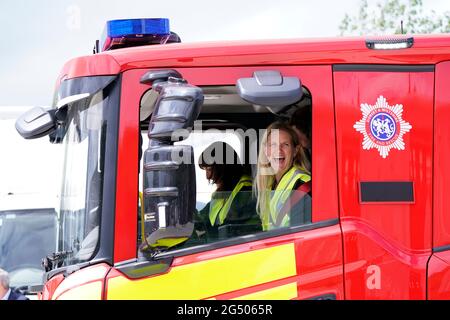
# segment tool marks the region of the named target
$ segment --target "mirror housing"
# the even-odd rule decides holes
[[[201,105],[203,104],[204,98],[201,88],[190,85],[183,79],[170,77],[167,82],[159,83],[153,85],[153,89],[159,94],[150,122],[148,135],[150,140],[154,139],[156,141],[163,144],[173,144],[172,137],[179,134],[173,134],[179,130],[190,130],[193,126],[195,121],[199,116]]]
[[[195,211],[195,205],[196,197],[194,159],[193,150],[191,146],[158,146],[147,149],[144,156],[144,209],[145,213],[143,219],[145,234],[146,246],[156,249],[167,248],[171,247],[186,240],[191,236],[194,227],[193,220],[193,214]],[[193,186],[188,183],[194,181]]]
[[[153,70],[148,72],[141,77],[140,83],[145,84],[152,84],[154,85],[159,82],[167,82],[170,77],[175,78],[182,79],[182,75],[177,71],[172,69],[165,69],[161,70]]]
[[[199,114],[204,98],[200,88],[188,84],[184,79],[170,77],[164,82],[153,83],[153,89],[159,95],[149,124],[148,135],[150,141],[148,149],[144,152],[144,184],[143,201],[144,211],[141,221],[143,225],[143,242],[140,247],[141,251],[157,252],[161,250],[170,248],[187,240],[191,235],[194,229],[193,217],[196,203],[195,166],[193,147],[184,145],[173,145],[177,140],[186,138]]]
[[[277,114],[287,106],[291,105],[301,100],[303,92],[300,79],[296,77],[283,77],[279,71],[255,71],[252,78],[244,78],[238,79],[236,86],[239,94],[241,98],[255,105],[259,105],[267,107],[271,112]]]
[[[42,137],[47,135],[51,133],[56,127],[56,120],[55,115],[56,109],[46,110],[41,107],[35,107],[25,113],[17,119],[15,125],[16,129],[21,136],[26,139],[34,139]]]
[[[60,131],[66,119],[68,105],[82,100],[87,99],[91,96],[88,92],[67,97],[58,101],[56,108],[45,109],[41,107],[35,107],[25,113],[17,119],[15,125],[16,129],[21,136],[26,139],[34,139],[49,135],[51,141],[59,141],[55,135],[58,136],[58,132],[54,131]]]
[[[148,84],[154,87],[146,93],[141,101],[140,117],[140,121],[145,121],[152,113],[156,104],[157,99],[159,95],[158,92],[154,88],[157,83],[163,82],[167,82],[169,78],[182,78],[181,74],[175,70],[171,69],[165,69],[161,70],[152,70],[148,72],[141,77],[140,84]]]

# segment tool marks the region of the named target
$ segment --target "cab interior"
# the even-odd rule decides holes
[[[254,152],[259,153],[259,146],[263,131],[272,123],[278,120],[288,121],[294,112],[300,108],[310,107],[312,103],[312,98],[308,89],[302,85],[302,99],[288,106],[276,109],[249,102],[240,97],[236,86],[201,86],[204,97],[204,102],[200,109],[200,113],[188,138],[174,143],[192,145],[194,152],[194,161],[198,160],[200,155],[212,142],[221,141],[229,143],[238,153],[241,160],[251,164],[252,177],[255,178],[257,166],[256,162],[250,161],[250,157],[256,158]],[[154,106],[156,97],[150,88],[143,96],[141,100],[141,120],[140,124],[141,136],[139,190],[143,193],[143,177],[142,156],[149,145],[148,129],[152,113],[150,106]],[[196,188],[197,192],[196,209],[201,210],[211,198],[215,188],[205,177],[205,171],[195,164]],[[244,133],[252,128],[256,133],[257,141],[251,141]],[[202,139],[192,139],[196,143],[192,143],[191,138],[200,135]],[[231,135],[242,135],[238,140]],[[140,234],[141,228],[138,228]]]

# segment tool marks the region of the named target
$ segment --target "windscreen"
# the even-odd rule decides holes
[[[94,254],[99,240],[100,228],[100,218],[102,207],[102,194],[104,173],[106,130],[107,126],[104,93],[100,91],[91,98],[77,102],[69,106],[63,143],[65,148],[65,157],[63,173],[63,180],[61,194],[61,203],[58,214],[60,222],[59,235],[59,250],[66,259],[66,265],[89,260]]]

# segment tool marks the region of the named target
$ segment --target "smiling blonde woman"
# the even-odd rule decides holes
[[[263,225],[263,230],[270,230],[278,228],[304,224],[311,222],[311,176],[308,170],[308,161],[299,143],[297,135],[291,126],[284,122],[275,122],[267,128],[262,140],[258,160],[258,166],[256,182],[257,202],[257,210]]]

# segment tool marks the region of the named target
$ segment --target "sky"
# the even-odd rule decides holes
[[[49,145],[46,139],[27,141],[20,138],[14,128],[14,118],[30,106],[49,106],[52,100],[54,85],[60,70],[66,61],[77,56],[90,55],[96,39],[100,39],[106,20],[130,18],[169,18],[172,31],[176,32],[184,42],[317,37],[333,37],[339,35],[339,25],[346,14],[357,15],[360,0],[277,0],[228,0],[224,1],[204,0],[172,0],[168,1],[140,0],[91,0],[0,0],[0,25],[2,32],[0,44],[0,193],[0,203],[7,203],[1,197],[9,192],[27,194],[45,191],[56,195],[59,186],[56,182],[61,153],[57,147]],[[450,11],[450,0],[423,0],[424,9],[439,12]],[[369,4],[373,5],[380,0],[368,0]]]

